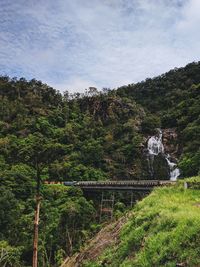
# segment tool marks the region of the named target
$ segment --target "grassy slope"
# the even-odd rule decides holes
[[[200,266],[200,191],[190,189],[184,190],[182,181],[177,186],[173,187],[156,189],[147,197],[137,204],[132,217],[124,227],[121,233],[120,241],[118,245],[107,250],[100,256],[98,261],[87,263],[83,266],[91,267],[110,266],[116,267],[118,266],[125,267],[132,266],[136,267],[143,266],[155,267],[166,266]],[[200,182],[200,177],[195,178]]]

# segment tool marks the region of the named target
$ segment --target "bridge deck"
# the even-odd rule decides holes
[[[128,190],[132,191],[137,190],[142,191],[151,190],[155,187],[162,186],[170,185],[174,184],[174,182],[165,180],[131,180],[133,181],[130,180],[126,181],[83,181],[74,183],[74,186],[79,187],[84,190],[90,191],[103,190],[123,190],[121,191]]]

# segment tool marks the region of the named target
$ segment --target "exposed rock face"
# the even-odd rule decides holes
[[[165,153],[168,154],[170,154],[171,157],[177,159],[177,156],[178,158],[180,151],[179,153],[178,136],[176,129],[177,128],[167,128],[162,130],[163,136],[163,144],[165,149]]]

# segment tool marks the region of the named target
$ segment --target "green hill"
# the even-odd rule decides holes
[[[199,245],[200,239],[200,218],[199,214],[200,208],[200,191],[196,189],[189,189],[185,190],[182,183],[173,187],[167,187],[154,190],[150,195],[138,203],[134,208],[131,216],[121,230],[119,239],[115,244],[101,252],[95,261],[91,261],[82,265],[86,267],[101,267],[99,266],[122,267],[150,267],[171,266],[169,267],[184,266],[195,267],[200,266],[200,249]],[[195,180],[200,182],[200,177],[196,177]]]

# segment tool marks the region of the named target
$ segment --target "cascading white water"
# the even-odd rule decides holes
[[[169,154],[166,158],[167,162],[169,166],[170,172],[170,180],[172,181],[176,181],[179,175],[180,175],[180,171],[176,164],[175,163],[170,161],[169,158]]]
[[[154,156],[159,155],[157,154],[162,153],[165,157],[169,167],[170,173],[170,180],[175,182],[180,174],[180,171],[175,163],[170,161],[170,159],[169,155],[165,155],[164,152],[164,147],[162,141],[162,132],[163,131],[159,130],[158,134],[149,138],[147,145],[149,157],[149,169],[152,177],[154,172],[153,167]]]
[[[158,155],[160,153],[164,153],[164,147],[162,143],[162,131],[159,130],[159,132],[158,136],[152,136],[148,141],[148,148],[149,154],[154,155]]]

